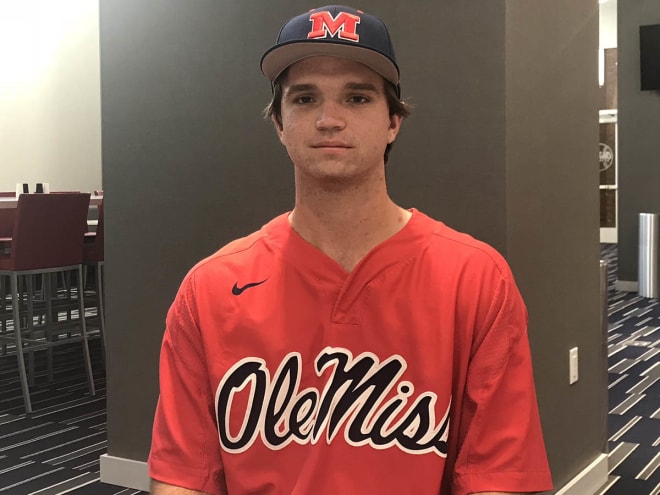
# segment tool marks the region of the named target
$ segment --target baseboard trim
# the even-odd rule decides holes
[[[147,463],[129,459],[116,457],[105,454],[100,456],[100,481],[106,483],[148,492],[150,491],[150,479],[148,473]]]
[[[555,493],[555,495],[593,495],[608,481],[608,455],[603,453],[597,456],[595,460],[591,463],[576,476]]]
[[[616,280],[614,286],[616,290],[626,292],[638,292],[639,288],[639,284],[638,281],[634,281]]]

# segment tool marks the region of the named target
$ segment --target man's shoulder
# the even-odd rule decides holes
[[[434,226],[432,232],[432,241],[446,245],[447,249],[451,249],[458,252],[473,253],[471,254],[481,253],[499,258],[502,256],[499,253],[493,246],[486,242],[477,238],[466,232],[455,229],[439,221],[434,221]]]
[[[267,256],[273,253],[273,247],[269,241],[269,237],[273,231],[282,227],[282,218],[280,216],[275,218],[258,230],[240,238],[231,241],[223,246],[214,253],[195,264],[190,271],[190,274],[196,274],[200,272],[213,271],[225,267],[229,267],[253,263],[255,259],[265,255]]]
[[[208,258],[214,259],[228,257],[242,253],[259,247],[259,245],[267,235],[263,228],[243,237],[233,240],[222,247]]]
[[[492,267],[500,271],[508,272],[509,268],[507,263],[502,254],[494,247],[488,243],[476,238],[470,234],[453,228],[438,220],[431,219],[430,230],[430,244],[431,252],[437,254],[441,259],[450,260],[454,263],[467,262],[472,265],[478,265]]]

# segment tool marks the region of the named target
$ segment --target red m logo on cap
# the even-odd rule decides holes
[[[308,39],[325,38],[328,34],[332,37],[338,36],[339,38],[356,42],[360,41],[355,29],[360,22],[360,17],[346,12],[339,12],[335,19],[329,11],[323,11],[310,14],[310,21],[312,21],[312,28],[308,35]]]

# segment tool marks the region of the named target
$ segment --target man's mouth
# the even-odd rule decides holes
[[[352,147],[343,142],[335,141],[324,141],[322,142],[316,143],[312,145],[313,148],[324,149],[347,149]]]

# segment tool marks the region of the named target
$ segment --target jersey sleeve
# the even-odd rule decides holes
[[[452,495],[462,495],[487,491],[518,492],[538,492],[553,489],[539,417],[527,330],[527,311],[509,268],[502,260],[493,288],[482,293],[492,299],[486,317],[474,333],[464,393],[463,406],[459,414],[459,448],[452,476]]]
[[[215,495],[226,495],[223,464],[221,458],[212,394],[210,387],[200,330],[195,316],[192,278],[190,274],[183,283],[167,315],[166,328],[161,349],[159,373],[160,383],[160,394],[154,418],[151,449],[148,461],[149,477],[162,482]]]

